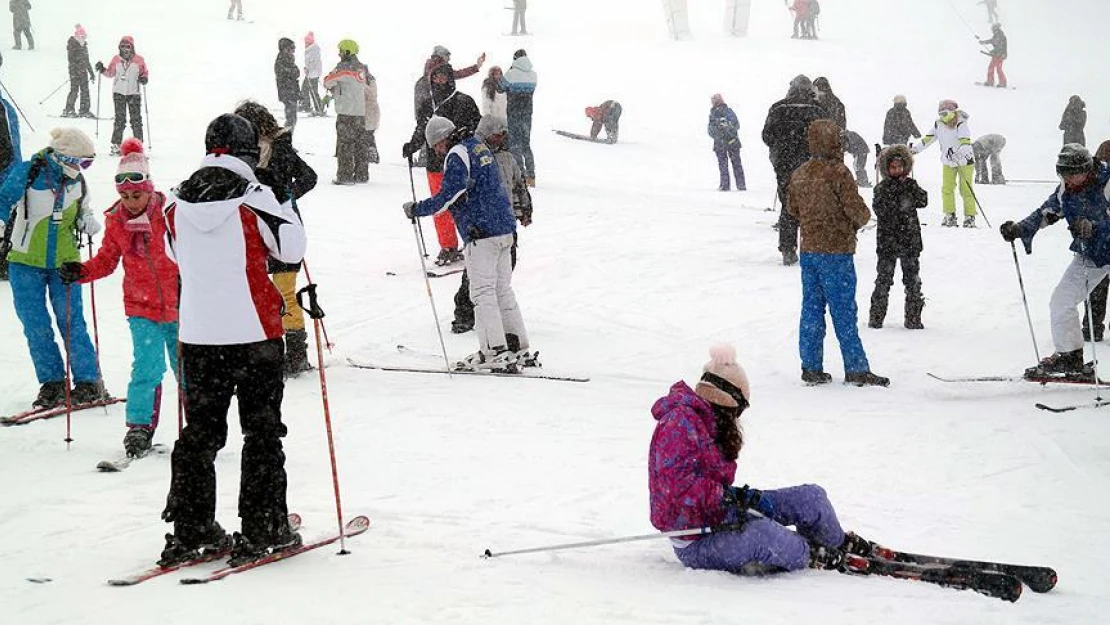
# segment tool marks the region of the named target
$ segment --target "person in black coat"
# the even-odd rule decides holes
[[[1063,144],[1076,143],[1085,146],[1085,127],[1087,120],[1087,114],[1085,110],[1085,102],[1077,95],[1072,95],[1063,113],[1059,129],[1064,131]]]
[[[301,217],[298,201],[317,185],[317,174],[298,154],[292,143],[292,129],[280,127],[270,111],[257,102],[247,101],[240,104],[234,112],[250,121],[257,131],[259,143],[259,163],[255,170],[258,181],[270,187],[279,203],[291,202],[293,210]],[[307,353],[307,335],[303,312],[296,299],[296,278],[302,263],[288,264],[269,258],[268,270],[284,299],[285,311],[281,319],[285,335],[285,360],[284,371],[287,378],[312,369]]]
[[[924,304],[920,276],[920,255],[923,249],[920,224],[916,210],[928,206],[928,195],[910,175],[913,167],[912,153],[906,145],[894,145],[883,150],[879,157],[879,171],[883,179],[874,189],[873,209],[877,222],[877,275],[871,301],[869,328],[881,328],[886,315],[890,289],[892,285],[896,263],[901,263],[905,293],[904,325],[908,329],[923,329],[921,315]]]
[[[886,146],[902,144],[908,144],[910,137],[921,139],[922,135],[913,120],[911,112],[908,110],[906,98],[902,95],[896,95],[893,100],[893,106],[887,112],[884,124],[883,143]]]
[[[294,128],[297,122],[297,108],[300,95],[300,71],[295,58],[295,42],[288,38],[280,38],[278,44],[278,53],[275,59],[274,68],[278,98],[285,107],[285,127]]]
[[[86,31],[79,23],[75,28],[75,34],[68,39],[67,46],[68,72],[71,85],[67,98],[65,108],[62,113],[63,117],[83,117],[96,118],[90,110],[90,104],[89,83],[95,81],[96,76],[91,65],[86,40]],[[80,98],[80,111],[73,110],[79,96]]]
[[[858,187],[871,188],[871,184],[866,170],[867,162],[871,149],[863,138],[858,133],[848,130],[842,133],[842,142],[845,152],[853,156],[854,173]]]
[[[783,202],[778,224],[779,240],[778,250],[782,253],[784,265],[792,265],[798,262],[798,222],[787,210],[787,191],[793,172],[810,158],[807,136],[809,124],[818,119],[826,119],[830,116],[817,102],[812,83],[808,77],[800,75],[791,81],[787,96],[770,107],[762,134],[763,141],[769,148],[771,162],[777,178],[778,198]]]
[[[813,83],[816,93],[818,103],[825,109],[828,114],[828,118],[833,120],[839,126],[841,130],[847,130],[846,115],[846,109],[842,101],[835,95],[827,78],[823,77],[818,77]]]

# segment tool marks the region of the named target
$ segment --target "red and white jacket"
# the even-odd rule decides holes
[[[202,345],[248,344],[282,337],[283,298],[267,275],[267,258],[272,257],[283,263],[299,263],[303,258],[306,246],[305,231],[299,218],[289,205],[279,205],[270,188],[260,184],[249,166],[234,156],[210,154],[204,158],[201,169],[179,187],[176,205],[166,210],[167,237],[177,261],[182,282],[179,337],[183,343]],[[200,189],[211,196],[211,189],[235,180],[228,171],[247,181],[245,192],[238,196],[193,202],[186,200],[188,189]]]

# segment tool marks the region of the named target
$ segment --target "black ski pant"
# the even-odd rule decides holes
[[[284,107],[285,121],[284,128],[292,129],[296,126],[298,114],[298,101],[294,97],[293,99],[282,101]]]
[[[141,96],[137,94],[133,95],[125,95],[114,93],[113,99],[115,114],[113,131],[111,143],[117,146],[122,143],[123,133],[128,115],[130,115],[130,124],[133,136],[140,141],[143,141],[143,125],[141,113]]]
[[[368,180],[367,169],[367,155],[365,121],[364,116],[338,115],[336,121],[337,145],[336,143],[337,172],[336,179],[340,182],[359,182],[361,172]]]
[[[778,232],[779,238],[778,251],[783,252],[789,251],[796,252],[798,245],[798,239],[799,223],[796,218],[788,213],[788,191],[790,179],[794,169],[787,172],[776,169],[778,188],[778,196],[780,203],[780,213],[778,223]]]
[[[284,345],[281,338],[247,344],[211,345],[181,344],[181,367],[183,372],[187,423],[174,447],[171,458],[171,484],[163,519],[175,522],[175,534],[185,544],[194,545],[204,537],[205,531],[215,519],[216,501],[215,457],[226,442],[228,431],[227,417],[232,397],[237,395],[240,424],[243,436],[239,506],[242,533],[255,544],[271,545],[285,527],[287,514],[285,458],[281,439],[288,431],[282,420]]]
[[[454,313],[454,321],[456,325],[473,327],[475,322],[475,308],[470,296],[470,285],[467,272],[464,270],[462,274],[462,278],[460,286],[454,297],[455,308]],[[514,270],[517,263],[517,238],[514,234],[514,243],[511,249],[511,265]]]
[[[30,50],[34,50],[35,44],[33,36],[30,30],[29,24],[14,23],[13,26],[13,32],[15,44],[14,49],[22,49],[21,34],[25,35],[28,43],[28,47]]]
[[[881,323],[886,314],[889,300],[889,292],[893,284],[896,263],[901,262],[903,283],[905,294],[905,318],[919,320],[924,303],[920,274],[920,255],[910,255],[898,256],[879,253],[878,258],[875,285],[871,300],[870,319]]]
[[[1091,310],[1089,314],[1085,307],[1082,325],[1085,334],[1089,336],[1093,325],[1093,334],[1096,340],[1103,336],[1107,304],[1107,297],[1110,290],[1110,276],[1102,280],[1090,293],[1090,304]],[[1090,317],[1092,313],[1094,318],[1094,322],[1092,325]]]
[[[90,100],[89,81],[87,77],[83,75],[79,77],[71,76],[70,78],[71,86],[67,97],[65,111],[74,111],[74,107],[77,102],[78,96],[80,97],[80,109],[77,113],[84,114],[90,112]]]
[[[323,108],[321,99],[319,95],[319,78],[309,78],[305,77],[302,84],[301,110],[318,114],[323,113]]]

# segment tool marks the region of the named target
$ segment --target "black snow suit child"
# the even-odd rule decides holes
[[[279,100],[284,105],[285,121],[285,128],[294,128],[297,121],[297,107],[300,95],[300,73],[295,56],[295,42],[288,38],[281,38],[278,43],[278,52],[274,64],[275,81]]]
[[[1085,102],[1077,95],[1072,95],[1063,113],[1059,128],[1064,132],[1063,139],[1063,144],[1076,143],[1085,146],[1085,127],[1087,120],[1087,114],[1085,108]]]
[[[896,263],[901,262],[905,295],[904,325],[908,329],[923,329],[921,314],[924,304],[921,287],[919,258],[923,248],[920,224],[916,210],[928,206],[928,195],[911,176],[914,157],[907,146],[895,145],[883,150],[879,157],[879,169],[882,180],[874,189],[873,210],[877,220],[877,275],[871,301],[869,328],[881,328],[886,314]],[[892,175],[892,162],[895,175]]]
[[[96,77],[91,64],[86,41],[86,31],[78,24],[73,35],[68,39],[67,46],[68,72],[70,83],[70,90],[67,97],[65,108],[62,117],[96,117],[90,111],[90,100],[89,85]],[[80,96],[80,111],[73,110]]]

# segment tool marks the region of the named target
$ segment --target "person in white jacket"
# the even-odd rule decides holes
[[[503,72],[499,66],[492,66],[489,71],[487,78],[483,81],[481,89],[481,111],[483,116],[489,116],[507,120],[507,97],[503,82]]]
[[[955,213],[955,190],[958,182],[963,203],[964,222],[962,227],[975,228],[976,204],[973,187],[974,169],[974,154],[970,130],[967,122],[969,115],[960,109],[956,102],[946,98],[938,104],[938,117],[933,127],[919,143],[910,147],[915,154],[922,152],[935,142],[939,144],[943,169],[942,196],[942,208],[945,216],[942,225],[946,227],[956,227],[958,222]]]
[[[300,108],[301,112],[307,112],[312,116],[324,116],[324,112],[319,93],[319,82],[322,75],[322,62],[321,51],[314,38],[314,34],[311,30],[304,38],[305,49],[304,54],[305,63]]]

